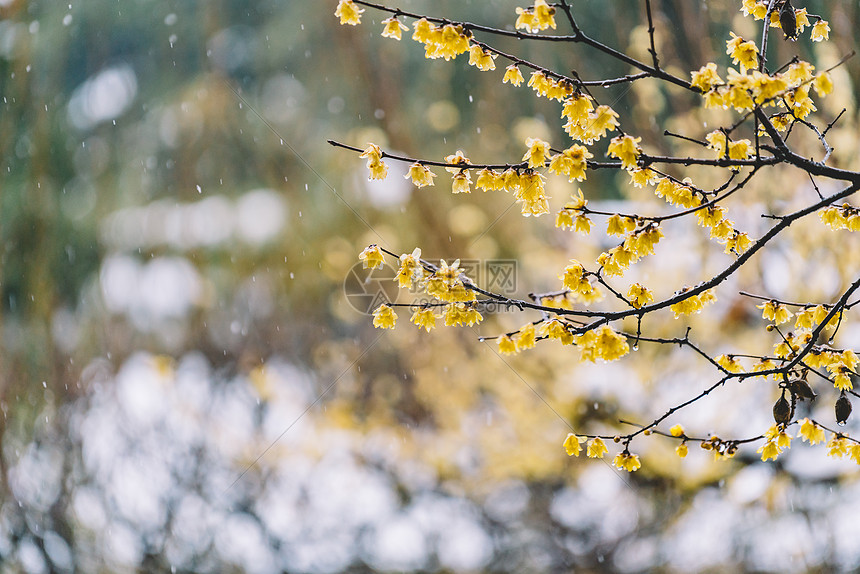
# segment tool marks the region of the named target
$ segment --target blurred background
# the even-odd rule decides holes
[[[527,136],[566,146],[557,105],[501,83],[503,68],[482,74],[465,62],[425,61],[421,45],[379,37],[382,16],[367,11],[359,28],[338,26],[334,0],[144,0],[0,1],[0,412],[0,571],[5,572],[598,572],[848,571],[860,566],[860,548],[853,534],[860,498],[855,464],[826,458],[823,447],[796,446],[776,463],[760,464],[753,448],[724,463],[697,449],[682,462],[659,437],[633,443],[644,464],[637,474],[618,473],[605,462],[567,458],[560,445],[568,432],[616,432],[619,418],[647,421],[713,383],[716,375],[689,352],[645,346],[619,364],[580,364],[577,352],[547,344],[505,360],[478,340],[539,317],[509,312],[489,313],[480,328],[418,332],[402,311],[397,331],[375,331],[356,287],[364,277],[356,255],[371,242],[400,253],[420,246],[428,259],[467,259],[485,275],[490,261],[516,261],[514,295],[555,289],[567,259],[591,260],[611,242],[598,231],[588,238],[556,230],[551,217],[523,219],[512,197],[499,193],[452,196],[442,173],[435,187],[416,190],[404,177],[406,166],[391,164],[388,180],[371,183],[357,154],[327,145],[327,138],[362,147],[371,141],[397,153],[438,160],[460,148],[475,162],[519,162]],[[860,247],[810,222],[721,288],[719,304],[688,321],[709,353],[771,349],[754,306],[736,294],[740,287],[795,299],[828,301],[860,265]],[[739,14],[740,1],[655,0],[661,61],[679,76],[715,60],[725,72],[728,29],[754,37],[756,28]],[[698,138],[734,115],[698,109],[696,99],[652,81],[594,92],[652,152],[701,154],[662,137],[663,128]],[[631,273],[664,296],[725,266],[729,258],[686,222],[676,222],[651,262]],[[673,416],[693,433],[738,437],[759,434],[769,425],[773,386],[749,382]],[[576,0],[576,12],[591,36],[646,59],[647,37],[637,1]],[[856,1],[795,3],[830,15],[832,43],[773,41],[771,58],[782,63],[797,54],[825,67],[851,51],[860,20]],[[784,169],[734,202],[733,218],[754,237],[764,229],[761,210],[790,208],[812,198],[807,181]],[[833,73],[837,91],[820,106],[823,119],[848,110],[831,135],[834,165],[857,168],[856,91],[860,68],[856,57]],[[575,47],[500,41],[499,47],[588,80],[620,76],[630,69]],[[517,4],[509,0],[401,1],[404,9],[511,28]],[[654,212],[666,206],[627,187],[627,175],[593,171],[581,188],[593,204]],[[653,335],[678,336],[686,325],[667,317],[647,326]],[[548,190],[556,211],[577,187],[553,179]],[[848,319],[840,343],[860,347],[860,327]],[[813,412],[830,421],[833,398],[825,389]],[[822,156],[814,138],[797,135],[798,149]],[[687,171],[702,186],[718,185],[720,175]]]

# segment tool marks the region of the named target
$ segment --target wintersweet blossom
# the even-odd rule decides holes
[[[357,7],[352,0],[340,0],[336,9],[334,15],[340,17],[340,25],[352,25],[354,26],[360,24],[360,18],[364,10]]]

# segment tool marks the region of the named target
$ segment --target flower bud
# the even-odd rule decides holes
[[[782,29],[786,39],[796,39],[797,33],[797,27],[795,11],[790,0],[785,0],[779,14],[780,25]]]
[[[843,394],[842,394],[837,401],[835,405],[835,412],[837,424],[844,425],[852,412],[852,405],[850,400]]]
[[[789,390],[800,399],[815,400],[816,395],[807,381],[801,379],[797,379],[789,382]]]
[[[774,419],[777,424],[787,424],[791,418],[791,406],[783,394],[773,407],[773,415]]]

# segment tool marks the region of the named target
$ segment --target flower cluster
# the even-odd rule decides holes
[[[447,24],[439,27],[423,18],[414,22],[412,39],[425,45],[425,57],[429,59],[436,59],[443,58],[448,61],[470,50],[470,41],[461,25]]]
[[[743,4],[741,10],[746,15],[752,15],[755,20],[763,20],[767,17],[768,7],[768,2],[764,0],[743,0]],[[804,32],[805,28],[811,25],[806,8],[794,9],[794,18],[793,22],[795,27],[794,31],[784,30],[787,36],[794,37]],[[829,39],[830,26],[828,22],[818,17],[818,20],[812,28],[810,37],[813,42],[818,42]],[[771,12],[769,25],[772,27],[782,28],[779,10],[775,10]]]
[[[518,17],[515,24],[516,29],[524,29],[532,34],[549,28],[556,29],[556,23],[554,19],[555,8],[549,6],[545,0],[536,0],[532,8],[525,8],[517,7],[516,10]]]
[[[401,10],[361,3],[392,15],[382,21],[382,36],[399,40],[408,28],[400,19],[414,18],[412,39],[424,45],[426,58],[451,60],[469,51],[469,64],[483,71],[496,70],[497,59],[507,61],[502,82],[518,87],[525,83],[538,95],[560,103],[563,130],[573,141],[565,148],[533,136],[525,140],[526,151],[518,163],[473,164],[460,149],[440,162],[412,158],[405,178],[418,188],[433,186],[436,175],[429,167],[440,164],[451,174],[453,194],[468,194],[473,189],[511,192],[525,216],[549,213],[548,178],[551,174],[567,180],[550,185],[587,181],[587,171],[607,168],[627,172],[631,187],[651,189],[656,196],[681,211],[667,215],[593,210],[579,188],[557,213],[555,227],[590,234],[594,218],[605,217],[606,236],[622,238],[617,245],[602,243],[592,271],[573,258],[559,275],[563,289],[520,301],[485,292],[465,276],[457,261],[435,265],[422,261],[420,249],[400,255],[396,279],[401,288],[416,289],[433,298],[433,303],[380,305],[373,313],[373,326],[392,330],[397,322],[396,306],[410,308],[412,324],[429,332],[443,319],[445,326],[473,326],[484,320],[478,306],[488,301],[541,310],[542,316],[496,338],[499,353],[509,355],[533,348],[540,339],[578,347],[582,361],[614,361],[630,353],[630,344],[620,325],[622,320],[638,320],[636,342],[677,343],[694,348],[704,359],[712,356],[686,337],[673,339],[641,335],[643,320],[651,311],[669,306],[676,318],[697,313],[717,299],[713,289],[695,292],[723,281],[734,269],[694,287],[686,287],[653,306],[655,294],[640,282],[615,283],[635,262],[652,253],[663,235],[661,221],[695,214],[696,221],[729,254],[740,256],[754,244],[728,217],[726,198],[740,189],[763,167],[786,162],[804,170],[803,158],[793,148],[797,138],[777,137],[776,133],[809,127],[825,147],[826,156],[810,174],[826,173],[832,147],[824,140],[833,123],[819,129],[808,116],[817,110],[813,96],[823,98],[835,89],[831,75],[796,57],[784,65],[764,66],[763,46],[732,32],[725,41],[726,67],[710,61],[691,73],[689,85],[667,68],[641,62],[630,56],[616,57],[637,70],[627,76],[604,80],[604,87],[651,77],[700,93],[703,109],[718,109],[719,122],[694,135],[678,137],[710,149],[716,159],[645,154],[641,137],[624,133],[615,110],[596,101],[590,88],[600,83],[580,80],[575,70],[569,76],[509,54],[481,40],[499,33],[527,41],[540,32],[558,27],[554,17],[559,6],[567,13],[568,6],[534,0],[533,6],[516,8],[516,33],[443,19],[406,16]],[[665,432],[655,428],[663,419],[612,440],[623,445],[612,461],[617,468],[633,472],[641,467],[639,456],[629,453],[630,442],[640,434],[658,433],[676,441],[675,454],[686,458],[690,443],[698,442],[720,460],[732,457],[741,444],[764,439],[757,451],[763,461],[774,460],[789,448],[792,438],[786,429],[799,422],[798,437],[813,445],[826,442],[828,456],[850,456],[860,463],[860,442],[809,419],[794,420],[796,400],[816,397],[809,381],[828,380],[838,395],[835,420],[842,425],[848,417],[858,359],[853,350],[832,347],[844,311],[853,307],[846,295],[840,302],[826,305],[787,303],[756,295],[768,331],[779,335],[771,356],[727,352],[708,360],[719,370],[720,382],[757,378],[764,384],[777,386],[781,396],[773,408],[774,424],[760,437],[734,440],[689,436],[680,424]],[[813,42],[829,40],[830,24],[803,8],[794,9],[789,2],[743,0],[741,11],[794,39],[809,29]],[[826,206],[818,211],[821,221],[832,230],[860,231],[860,208],[847,204]],[[601,436],[568,434],[562,445],[569,456],[602,457],[609,451]],[[723,169],[729,180],[718,188],[698,187],[690,178],[676,172],[684,164]],[[406,160],[371,143],[361,151],[372,179],[384,179],[389,171],[383,159]],[[363,11],[353,0],[339,0],[335,13],[343,25],[359,25]],[[360,253],[365,269],[383,266],[383,250],[373,244]],[[597,152],[592,145],[614,132],[604,154],[618,161],[591,161]],[[774,226],[787,225],[807,212],[772,217]],[[764,233],[754,247],[762,249],[775,233]],[[603,299],[605,291],[613,295],[613,305],[592,305]],[[730,111],[741,112],[739,122],[725,123]],[[817,337],[826,328],[830,338],[827,344]],[[842,170],[822,177],[845,178]],[[714,182],[703,173],[696,181]],[[568,37],[551,37],[553,41],[569,41]],[[793,322],[793,331],[781,326]],[[654,51],[653,30],[648,31]]]
[[[846,203],[841,206],[830,206],[819,211],[819,216],[822,222],[832,229],[837,230],[846,229],[850,231],[860,231],[860,209]]]
[[[532,73],[528,82],[527,86],[532,88],[538,95],[561,102],[574,93],[574,86],[566,80],[560,80],[549,76],[539,69]]]
[[[757,451],[761,456],[762,461],[775,460],[784,450],[789,448],[792,438],[785,431],[784,425],[772,425],[765,434],[766,442]]]
[[[756,307],[762,310],[762,317],[778,325],[786,322],[790,320],[793,314],[787,307],[775,301],[768,301]]]
[[[614,361],[629,353],[630,348],[625,337],[615,331],[606,324],[598,329],[589,331],[575,338],[575,344],[580,348],[582,360],[594,362],[598,359],[609,361]]]
[[[623,168],[629,170],[637,168],[637,161],[641,153],[638,143],[642,140],[628,135],[624,135],[613,138],[608,147],[608,154],[621,160]]]
[[[699,313],[706,305],[716,301],[716,297],[711,289],[696,295],[689,295],[680,301],[671,305],[670,308],[675,314],[675,318],[685,315],[689,315]],[[688,287],[676,293],[677,296],[685,293],[691,289]]]
[[[574,300],[582,301],[587,304],[602,299],[602,294],[594,285],[592,281],[594,275],[586,271],[582,264],[573,258],[570,264],[565,268],[563,273],[560,277],[563,283],[563,287],[569,291]]]

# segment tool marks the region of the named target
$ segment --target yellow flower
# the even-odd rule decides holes
[[[716,87],[704,95],[705,101],[705,109],[721,108],[726,109],[728,105],[727,94],[728,96],[728,88]]]
[[[624,336],[616,332],[609,325],[605,325],[595,332],[594,347],[594,352],[598,358],[601,358],[607,361],[612,361],[622,357],[629,352],[629,346]]]
[[[524,155],[522,159],[524,161],[528,161],[528,167],[531,168],[544,166],[546,162],[550,147],[549,143],[537,138],[527,138],[525,142],[529,149]]]
[[[381,149],[377,144],[369,143],[367,148],[361,153],[359,157],[364,158],[368,158],[367,167],[370,169],[372,165],[380,164],[383,153]]]
[[[735,64],[740,64],[742,68],[751,69],[757,67],[758,61],[758,49],[754,42],[750,41],[744,41],[743,38],[739,37],[730,31],[732,38],[726,42],[727,48],[726,53],[731,56]]]
[[[735,160],[742,160],[747,159],[752,156],[753,150],[751,141],[747,139],[741,139],[743,140],[734,141],[729,143],[729,158]]]
[[[488,71],[496,69],[494,61],[497,55],[485,50],[480,45],[473,45],[470,50],[470,55],[469,64],[475,66],[482,71]]]
[[[496,172],[487,168],[483,168],[478,172],[478,176],[475,184],[477,188],[481,188],[485,191],[503,189],[503,181]]]
[[[470,326],[481,322],[482,316],[472,307],[467,307],[463,302],[458,302],[446,305],[444,317],[446,326]]]
[[[590,231],[591,227],[591,222],[589,218],[583,214],[579,214],[576,218],[574,224],[574,229],[576,232],[580,232],[587,235]]]
[[[413,184],[417,187],[421,188],[427,186],[433,186],[436,175],[425,166],[415,161],[410,167],[407,174],[403,177],[406,179],[411,179]]]
[[[795,329],[813,329],[813,309],[810,307],[806,307],[796,314],[796,318],[795,325]]]
[[[860,361],[852,349],[845,349],[841,355],[841,360],[849,369],[853,369]]]
[[[556,24],[554,18],[555,8],[548,6],[546,0],[535,0],[533,10],[538,27],[541,31],[550,28],[556,29]]]
[[[587,451],[587,456],[590,458],[602,458],[608,450],[601,438],[597,437],[592,439],[588,442]]]
[[[753,367],[751,372],[760,372],[772,370],[776,368],[775,364],[772,360],[768,359],[762,359],[756,363]],[[768,375],[760,375],[758,376],[766,378]]]
[[[542,323],[540,329],[540,335],[548,338],[549,339],[557,339],[561,341],[563,345],[569,345],[573,343],[574,339],[573,335],[568,330],[564,323],[562,323],[558,318],[554,318],[549,321]]]
[[[539,95],[545,95],[552,84],[550,79],[541,71],[534,71],[531,75],[527,85],[535,90]]]
[[[812,445],[819,443],[822,443],[826,440],[824,430],[808,418],[804,418],[801,422],[801,426],[797,436],[808,442]]]
[[[564,287],[574,291],[578,290],[578,288],[585,275],[584,267],[576,260],[572,258],[571,264],[566,267],[563,275],[559,277],[563,282]]]
[[[805,61],[800,61],[790,65],[784,74],[792,87],[796,87],[805,82],[813,79],[814,66],[810,63]]]
[[[697,305],[698,301],[693,297],[691,297],[670,305],[670,308],[675,314],[676,319],[682,315],[690,315],[700,310],[700,307]]]
[[[801,8],[799,9],[795,9],[795,13],[797,32],[798,34],[802,33],[805,28],[810,25],[806,8]]]
[[[851,370],[844,365],[839,364],[832,369],[834,386],[841,391],[849,391],[853,389],[853,385],[850,376]],[[831,365],[829,365],[827,370],[831,370]]]
[[[383,266],[384,261],[384,257],[378,245],[372,244],[364,249],[359,255],[359,259],[363,261],[363,268],[368,268],[372,269]]]
[[[589,114],[587,127],[582,138],[587,144],[591,142],[604,137],[607,131],[614,131],[619,124],[618,119],[618,114],[607,105],[600,105],[594,111]]]
[[[537,216],[549,212],[548,199],[545,194],[543,182],[544,176],[538,172],[528,169],[520,178],[520,186],[516,193],[517,200],[521,205],[521,211],[524,216],[528,216],[533,215]]]
[[[463,193],[470,193],[471,178],[469,173],[465,171],[455,174],[452,180],[452,193],[456,194]]]
[[[578,437],[573,433],[569,433],[564,441],[563,445],[568,456],[576,456],[578,457],[582,449],[581,443],[587,440],[583,437]]]
[[[677,446],[675,450],[676,454],[681,458],[685,458],[687,456],[688,452],[688,447],[686,443],[686,442]]]
[[[426,44],[431,40],[433,32],[436,30],[436,26],[424,18],[421,18],[413,23],[414,32],[412,38],[414,40]]]
[[[860,464],[860,444],[854,443],[849,448],[849,454],[851,458],[856,464]]]
[[[352,0],[340,0],[334,14],[340,18],[340,24],[342,25],[346,24],[355,26],[360,23],[360,15],[365,11],[357,7]]]
[[[453,174],[461,173],[463,167],[470,165],[471,161],[464,154],[462,150],[458,150],[454,153],[445,157],[445,162],[453,166],[460,166],[458,167],[447,167],[444,169]]]
[[[636,221],[633,217],[623,216],[619,214],[615,214],[610,217],[607,223],[607,233],[611,235],[622,235],[634,231],[636,227]]]
[[[612,139],[608,147],[608,155],[620,159],[622,163],[622,167],[626,169],[633,169],[637,167],[637,160],[642,150],[637,145],[641,138],[634,138],[628,135],[616,137]]]
[[[421,279],[423,272],[423,268],[420,264],[421,249],[416,247],[411,254],[404,254],[400,255],[400,266],[396,278],[399,282],[400,288],[410,287],[414,279]]]
[[[586,147],[578,144],[575,144],[561,153],[553,156],[550,161],[548,171],[560,175],[568,175],[569,182],[578,181],[582,181],[586,179],[587,160],[593,157]]]
[[[389,37],[400,41],[402,36],[402,31],[408,31],[409,28],[401,23],[400,21],[393,17],[383,20],[384,29],[381,35],[384,37]]]
[[[707,92],[716,85],[724,83],[717,73],[717,67],[715,63],[708,63],[697,71],[691,72],[691,84],[695,87],[699,88],[703,93]]]
[[[626,452],[623,452],[616,455],[613,461],[613,465],[619,469],[631,472],[638,470],[641,466],[638,455],[632,455]]]
[[[839,436],[835,433],[831,435],[831,439],[827,443],[827,450],[828,448],[827,456],[838,458],[842,458],[847,452],[847,442],[844,437]]]
[[[725,209],[718,206],[711,206],[698,210],[696,213],[698,224],[703,227],[712,227],[720,222],[724,218]]]
[[[425,308],[423,309],[417,309],[413,314],[411,318],[411,322],[421,328],[425,328],[427,332],[434,328],[436,323],[436,316],[434,313],[432,308]]]
[[[505,355],[509,355],[514,354],[518,351],[517,346],[513,339],[509,335],[504,335],[498,339],[498,346],[499,352]]]
[[[761,460],[766,461],[771,459],[775,460],[782,451],[774,440],[769,440],[761,447],[756,451],[761,454]]]
[[[778,325],[789,321],[793,314],[788,308],[774,301],[769,301],[756,307],[763,310],[762,315],[763,318],[772,321]]]
[[[813,42],[819,42],[823,40],[828,40],[829,38],[830,27],[828,22],[822,19],[820,20],[813,26],[811,34],[811,38]]]
[[[831,93],[833,89],[833,84],[831,76],[828,72],[821,72],[816,75],[813,82],[813,86],[819,96],[823,97],[824,96]]]
[[[654,301],[653,294],[645,287],[638,283],[634,283],[629,288],[627,296],[633,306],[638,309]]]
[[[788,83],[784,77],[780,75],[770,76],[761,72],[754,70],[752,75],[754,79],[752,86],[755,96],[755,102],[760,104],[766,102],[771,106],[776,106],[778,102],[774,100],[778,95],[787,89]]]
[[[503,83],[510,83],[518,88],[524,80],[524,78],[519,68],[516,64],[510,64],[506,69],[503,79]]]
[[[684,435],[685,431],[682,425],[678,424],[676,424],[670,428],[670,434],[675,437],[680,437]]]
[[[729,67],[725,97],[725,103],[740,111],[754,108],[754,102],[749,92],[752,90],[754,81],[752,76],[744,73],[740,73]]]
[[[550,80],[551,84],[547,90],[546,97],[550,99],[554,99],[560,102],[564,101],[573,91],[573,87],[568,81]]]
[[[528,323],[520,328],[519,332],[515,336],[516,349],[519,351],[532,348],[536,345],[536,331],[534,326],[532,323]]]
[[[387,174],[387,165],[383,162],[373,162],[369,161],[367,166],[370,171],[369,180],[381,180],[386,178]]]
[[[425,43],[425,57],[430,59],[443,58],[447,61],[469,50],[470,46],[468,37],[464,34],[462,26],[449,24],[441,28],[434,28],[428,33],[428,37]]]
[[[395,327],[397,316],[393,309],[387,305],[382,304],[374,311],[373,315],[374,317],[373,322],[374,328],[392,329]]]
[[[731,355],[722,354],[714,358],[716,362],[727,371],[731,373],[738,373],[743,372],[743,367],[737,361],[735,357]]]
[[[512,168],[509,168],[502,173],[503,186],[506,191],[516,191],[521,185],[521,180],[520,176],[517,171]]]
[[[832,229],[835,230],[844,229],[847,225],[847,221],[840,209],[834,206],[830,206],[818,212],[821,220]]]
[[[536,32],[540,29],[535,15],[531,10],[517,7],[516,12],[518,15],[515,25],[515,29],[524,29],[530,32]]]
[[[635,187],[640,188],[646,185],[653,185],[659,178],[656,172],[655,172],[649,168],[645,168],[641,169],[633,169],[628,171],[631,177],[631,182]]]
[[[562,208],[557,214],[555,226],[559,228],[566,229],[574,226],[573,216],[571,210]]]
[[[799,119],[803,119],[810,113],[817,110],[812,99],[809,95],[810,85],[806,84],[792,91],[785,94],[785,102],[794,116]]]
[[[556,29],[556,24],[554,18],[555,8],[549,6],[545,0],[535,0],[533,8],[529,9],[518,7],[515,9],[518,16],[515,26],[518,29],[524,29],[531,33],[535,33],[548,28]]]

